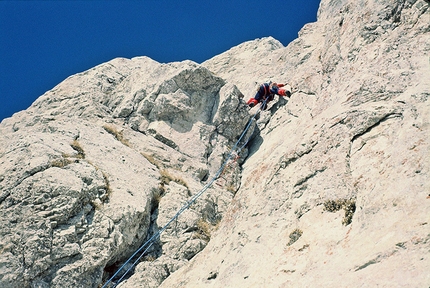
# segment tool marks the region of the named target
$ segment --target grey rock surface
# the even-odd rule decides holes
[[[189,61],[179,63],[161,64],[146,57],[131,59],[116,59],[79,74],[70,77],[40,97],[32,106],[1,122],[0,179],[1,230],[0,287],[97,287],[110,274],[104,272],[113,270],[135,251],[151,233],[162,227],[191,194],[202,188],[206,179],[213,176],[228,149],[250,117],[237,89],[203,67]],[[167,231],[161,240],[167,255],[162,263],[172,263],[172,269],[176,269],[203,249],[208,239],[194,239],[198,223],[216,223],[217,219],[231,199],[235,191],[227,192],[218,185],[198,201],[177,224],[181,230]],[[168,236],[179,231],[190,231],[180,238]],[[162,248],[157,248],[152,257],[160,257]]]
[[[262,114],[258,122],[260,132],[249,147],[250,154],[243,166],[241,187],[207,247],[187,265],[169,277],[160,287],[427,287],[430,283],[429,233],[430,197],[429,97],[430,93],[429,62],[430,40],[429,1],[322,1],[320,6],[317,22],[305,25],[296,40],[283,48],[271,37],[244,43],[202,64],[217,75],[235,83],[249,97],[253,96],[252,81],[260,82],[268,80],[291,83],[295,90],[288,102],[281,98]],[[237,63],[232,69],[228,63]]]
[[[243,101],[253,96],[256,84],[269,80],[293,85],[291,99],[276,97],[267,110],[259,113],[247,134],[252,140],[227,167],[221,177],[165,231],[118,287],[428,287],[430,283],[430,193],[430,79],[430,3],[423,0],[338,1],[321,0],[317,22],[304,25],[297,39],[285,46],[271,37],[245,42],[201,64],[187,61],[163,64],[146,57],[128,59],[118,58],[68,78],[35,101],[31,107],[0,122],[0,287],[100,287],[150,237],[166,224],[177,211],[214,176],[251,117],[257,112],[258,106],[249,111]]]

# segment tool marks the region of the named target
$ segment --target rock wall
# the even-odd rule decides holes
[[[202,64],[219,76],[235,83],[245,95],[253,95],[251,82],[270,81],[293,83],[295,90],[290,100],[281,99],[262,114],[257,124],[261,131],[250,147],[250,154],[243,166],[241,187],[207,247],[187,265],[169,277],[161,287],[426,287],[430,285],[429,231],[430,199],[429,92],[430,13],[428,1],[336,1],[322,0],[318,14],[318,21],[304,26],[296,40],[284,48],[272,37],[244,43]]]
[[[295,89],[291,99],[276,98],[251,127],[252,140],[235,161],[231,161],[222,177],[166,231],[119,287],[308,287],[312,286],[359,287],[427,287],[430,283],[429,233],[430,197],[429,95],[430,3],[423,0],[336,1],[322,0],[317,22],[304,25],[297,38],[286,47],[271,37],[246,42],[199,65],[190,61],[161,64],[146,57],[115,59],[69,78],[40,97],[31,107],[0,123],[0,287],[97,287],[106,281],[142,243],[161,228],[191,196],[199,191],[216,172],[257,107],[249,112],[243,100],[253,96],[256,83],[268,80],[291,83]]]
[[[146,57],[131,59],[116,59],[79,74],[70,77],[40,97],[32,106],[1,123],[0,172],[0,228],[0,287],[96,287],[109,276],[154,232],[164,225],[188,199],[190,195],[199,191],[214,173],[250,117],[241,100],[242,95],[236,87],[215,76],[207,69],[187,60],[180,63],[160,64]],[[204,248],[208,240],[209,227],[216,224],[236,191],[240,178],[235,178],[229,182],[230,188],[226,193],[224,183],[214,187],[203,197],[171,228],[167,231],[146,258],[158,260],[160,266],[171,265],[165,272],[170,274]],[[163,275],[150,281],[158,284],[167,276]]]

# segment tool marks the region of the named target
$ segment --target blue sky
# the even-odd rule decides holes
[[[137,56],[146,56],[163,63],[188,59],[200,63],[241,43],[261,37],[271,36],[282,42],[285,46],[297,37],[297,33],[304,24],[315,21],[320,0],[281,0],[277,1],[265,0],[182,0],[94,1],[0,1],[0,121],[16,112],[26,109],[39,97],[69,76],[86,70],[117,57],[131,58]]]

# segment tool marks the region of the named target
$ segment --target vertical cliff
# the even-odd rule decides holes
[[[250,117],[237,88],[199,65],[190,61],[162,64],[145,57],[130,59],[115,59],[84,72],[70,77],[40,97],[32,106],[1,122],[0,171],[0,287],[96,287],[110,276],[144,241],[165,224],[168,220],[190,196],[203,187],[209,176],[213,176],[224,156]],[[238,180],[230,181],[213,187],[167,231],[143,260],[157,258],[160,266],[171,265],[165,272],[170,274],[203,249],[208,241],[204,228],[214,226],[237,190]],[[152,281],[157,285],[168,276],[162,275]],[[176,237],[180,230],[183,237]]]
[[[243,166],[241,187],[207,247],[186,266],[165,281],[163,287],[425,287],[430,284],[429,231],[430,199],[429,92],[430,9],[428,1],[321,1],[317,22],[308,24],[301,30],[297,39],[284,48],[274,39],[268,38],[244,43],[202,64],[218,75],[235,83],[247,95],[252,96],[252,81],[272,81],[292,83],[296,91],[288,101],[281,99],[262,115],[257,123],[261,131],[250,147],[250,155]]]
[[[258,107],[249,110],[243,101],[254,95],[256,84],[264,81],[289,82],[294,88],[290,99],[276,97],[267,110],[258,114],[250,129],[251,140],[235,161],[230,161],[222,176],[166,230],[137,264],[125,278],[119,287],[377,287],[429,287],[430,144],[430,79],[430,3],[426,0],[358,0],[321,0],[317,22],[304,25],[297,39],[285,46],[271,37],[245,42],[201,64],[187,61],[162,64],[148,58],[116,59],[70,77],[40,97],[31,107],[0,123],[0,287],[98,287],[107,281],[146,240],[163,227],[187,200],[205,186],[214,175]]]

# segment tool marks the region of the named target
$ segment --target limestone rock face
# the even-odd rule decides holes
[[[247,98],[253,96],[253,81],[290,82],[295,90],[290,100],[281,99],[262,114],[257,124],[260,132],[249,147],[250,153],[243,166],[241,187],[207,247],[186,265],[163,282],[162,287],[426,287],[430,285],[429,223],[430,207],[429,190],[430,140],[430,77],[429,59],[430,43],[430,11],[428,1],[321,1],[317,22],[305,25],[296,40],[282,48],[271,37],[242,44],[202,64],[217,75],[235,83]],[[229,63],[238,63],[230,68]]]
[[[321,0],[317,22],[305,25],[296,39],[286,47],[271,37],[246,42],[200,64],[188,61],[163,64],[146,57],[127,59],[118,58],[70,77],[40,97],[31,107],[0,123],[0,287],[97,287],[106,282],[145,241],[164,226],[179,209],[213,177],[258,107],[249,110],[243,102],[254,95],[257,83],[268,81],[293,84],[291,99],[276,97],[265,111],[258,114],[246,135],[252,140],[227,167],[220,178],[164,232],[151,248],[131,269],[119,287],[428,287],[430,283],[430,217],[430,108],[429,99],[430,3],[424,0],[380,1]]]
[[[107,277],[150,236],[166,223],[187,200],[204,186],[206,180],[214,174],[222,160],[250,117],[236,87],[215,76],[207,69],[189,61],[179,63],[161,64],[146,57],[131,59],[116,59],[79,74],[70,77],[42,96],[27,110],[1,122],[0,171],[0,248],[0,287],[97,287]],[[196,237],[199,227],[215,225],[236,191],[226,192],[222,186],[215,186],[203,197],[176,223],[177,228],[167,231],[149,257],[159,258],[160,265],[172,265],[166,272],[170,274],[203,249],[208,241],[207,236]],[[154,280],[157,285],[167,276]],[[238,187],[240,178],[230,185]],[[181,238],[170,236],[181,232]]]

